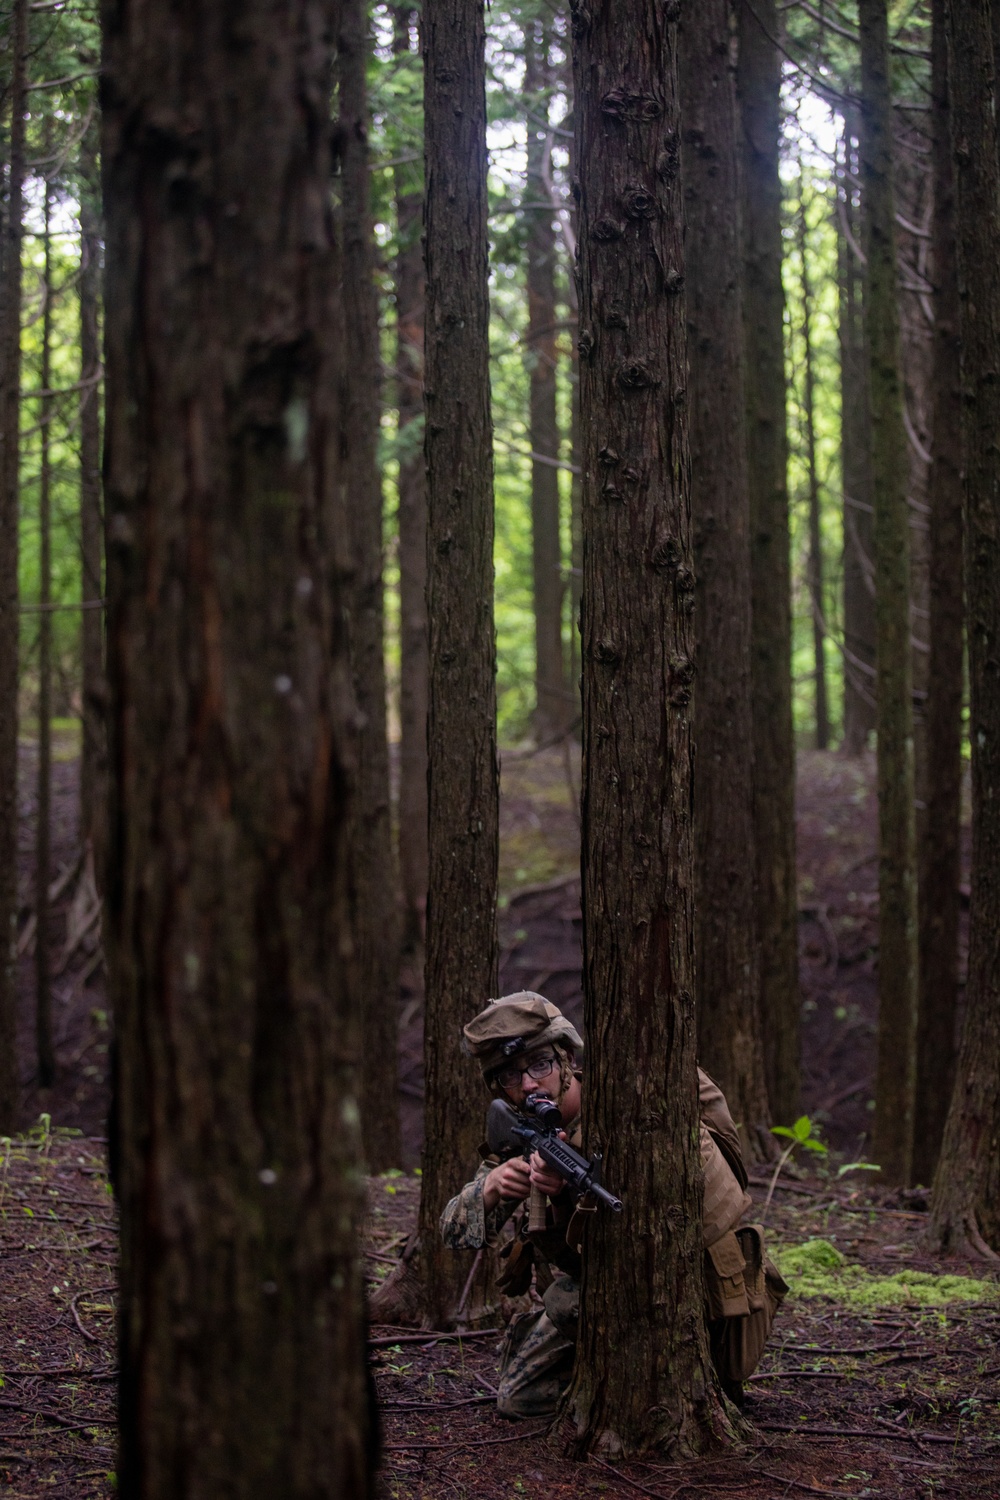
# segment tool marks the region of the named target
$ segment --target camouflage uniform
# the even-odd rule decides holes
[[[553,1415],[571,1377],[578,1325],[582,1227],[590,1208],[585,1198],[575,1207],[567,1191],[546,1205],[546,1229],[528,1233],[526,1206],[504,1198],[488,1213],[484,1203],[484,1181],[500,1160],[483,1149],[484,1158],[475,1176],[447,1205],[439,1222],[444,1243],[453,1249],[497,1248],[508,1230],[499,1255],[507,1261],[497,1286],[512,1293],[527,1291],[533,1269],[535,1290],[543,1306],[516,1316],[508,1327],[502,1351],[497,1404],[501,1413],[514,1418]],[[759,1357],[784,1286],[764,1255],[761,1231],[735,1228],[750,1204],[739,1138],[723,1094],[711,1078],[699,1069],[700,1154],[705,1183],[703,1215],[709,1331],[715,1364],[724,1388],[734,1397]],[[560,1040],[568,1040],[572,1051],[583,1050],[579,1036],[551,1003],[529,992],[498,1000],[464,1029],[470,1052],[479,1059],[487,1085],[500,1094],[492,1078],[517,1041],[519,1056],[551,1044],[560,1055]],[[579,1120],[566,1129],[571,1145],[581,1148]],[[514,1220],[513,1237],[507,1227]]]

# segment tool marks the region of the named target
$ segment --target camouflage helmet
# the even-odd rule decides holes
[[[554,1004],[535,992],[522,991],[494,1000],[463,1029],[466,1052],[479,1063],[485,1082],[514,1055],[536,1050],[547,1044],[561,1044],[577,1053],[583,1051],[583,1041],[573,1025]]]

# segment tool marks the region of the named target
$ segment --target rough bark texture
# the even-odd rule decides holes
[[[22,190],[25,167],[25,59],[27,40],[27,0],[13,0],[10,24],[11,110],[8,181],[0,271],[0,1133],[11,1133],[16,1129],[19,1091],[16,1045],[16,982],[18,805],[17,801],[19,623],[18,558],[19,497],[19,434]]]
[[[181,14],[164,0],[109,0],[104,11],[103,147],[107,216],[107,485],[112,794],[106,933],[118,1052],[113,1149],[121,1219],[120,1423],[119,1492],[132,1500],[365,1496],[370,1476],[363,1300],[355,1241],[361,1205],[355,1074],[359,1041],[346,826],[353,703],[344,611],[345,519],[339,494],[339,271],[330,213],[330,63],[340,8],[317,0],[245,0],[238,13],[203,4]]]
[[[341,460],[352,545],[351,644],[355,694],[360,715],[357,796],[351,831],[352,875],[357,905],[355,924],[357,970],[362,1009],[361,1124],[366,1165],[371,1173],[399,1165],[400,1141],[397,1082],[397,1009],[399,948],[396,938],[397,908],[390,805],[384,649],[382,498],[377,452],[380,395],[378,373],[378,313],[374,271],[367,140],[368,116],[365,76],[368,53],[368,10],[363,0],[343,0],[338,62],[342,201],[345,362],[343,368],[343,446]]]
[[[737,110],[730,50],[730,0],[707,0],[682,12],[679,34],[687,328],[690,374],[688,393],[692,477],[691,500],[696,572],[695,812],[697,1005],[699,1060],[722,1085],[752,1153],[759,1154],[769,1124],[760,1021],[759,971],[754,864],[751,656],[750,541],[740,270],[741,244]]]
[[[808,484],[808,584],[812,609],[812,628],[814,659],[814,704],[816,749],[825,750],[829,747],[830,730],[825,659],[825,613],[824,576],[815,426],[815,384],[812,344],[812,289],[808,265],[808,229],[806,205],[802,191],[803,177],[800,164],[800,195],[798,225],[802,303],[802,336],[804,349],[803,396]]]
[[[996,86],[988,0],[965,0],[948,11],[960,281],[965,460],[965,550],[968,626],[973,837],[966,1014],[955,1084],[934,1185],[932,1206],[934,1235],[941,1245],[1000,1249],[1000,941],[996,919],[1000,904],[1000,459],[996,442],[1000,424],[1000,382],[997,361],[1000,344],[1000,307],[996,271],[1000,256],[1000,195],[995,108]]]
[[[425,1142],[419,1227],[427,1314],[436,1326],[454,1316],[469,1270],[471,1252],[458,1254],[441,1246],[438,1222],[444,1205],[470,1173],[482,1128],[482,1108],[461,1048],[461,1028],[497,990],[496,892],[498,848],[498,792],[493,605],[493,475],[488,360],[487,225],[483,0],[426,0],[422,12],[425,68],[426,418],[425,441],[428,489],[428,606],[430,635],[429,780],[429,862],[425,986]]]
[[[537,121],[547,118],[550,77],[547,30],[540,22],[527,21],[524,30],[525,64],[524,89],[531,118],[527,120],[526,225],[526,279],[528,322],[525,338],[529,376],[529,415],[531,452],[554,461],[549,463],[533,458],[531,476],[532,550],[535,629],[536,734],[540,740],[560,731],[568,718],[562,639],[562,572],[558,459],[559,443],[556,396],[557,369],[555,283],[556,243],[552,208],[544,206],[548,200],[546,162],[551,153],[552,138]]]
[[[870,370],[864,324],[864,268],[861,260],[860,171],[857,155],[860,127],[855,108],[845,110],[844,155],[838,202],[838,248],[840,288],[839,329],[841,372],[841,450],[843,485],[843,521],[844,711],[842,751],[857,757],[866,749],[875,725],[875,599],[871,446]]]
[[[755,374],[747,384],[747,438],[750,493],[754,795],[761,1009],[765,1041],[765,1064],[772,1119],[790,1124],[799,1114],[799,1020],[797,901],[795,854],[794,761],[791,691],[791,614],[783,323],[781,196],[779,165],[781,59],[771,38],[778,34],[774,0],[757,0],[738,6],[739,38],[738,86],[742,120],[743,311],[746,367]]]
[[[606,1178],[625,1202],[622,1217],[600,1214],[587,1233],[576,1366],[567,1402],[576,1451],[696,1453],[722,1433],[724,1417],[711,1374],[704,1321],[696,1101],[692,706],[695,590],[691,533],[676,14],[653,0],[597,0],[574,10],[578,195],[584,558],[583,625],[583,838],[584,982],[588,1069],[584,1132],[589,1149],[605,1151]]]
[[[888,1183],[908,1182],[911,1171],[917,1011],[917,896],[911,652],[910,645],[908,470],[899,359],[899,331],[886,0],[860,0],[862,106],[861,157],[863,183],[862,216],[868,277],[865,310],[871,373],[877,632],[877,697],[879,840],[879,1010],[874,1153]]]
[[[36,1039],[39,1087],[50,1088],[56,1075],[52,1030],[50,906],[48,896],[51,856],[51,736],[52,699],[51,530],[51,483],[52,477],[50,423],[53,408],[51,398],[43,395],[39,402],[40,440],[39,486],[39,626],[38,751],[35,892],[36,928],[35,963]],[[49,391],[51,382],[52,302],[50,218],[51,191],[47,181],[44,192],[44,277],[40,382],[43,391]]]
[[[400,586],[400,739],[398,833],[399,870],[403,905],[402,945],[405,952],[418,952],[422,947],[427,888],[427,770],[428,640],[426,599],[427,509],[423,447],[419,439],[423,415],[424,271],[420,232],[424,195],[413,187],[413,168],[402,164],[395,171],[398,254],[394,265],[397,327],[396,395],[400,443],[398,532]],[[394,10],[394,52],[408,53],[415,14],[408,6]]]
[[[95,143],[88,136],[81,148],[80,219],[81,223],[80,330],[81,393],[80,398],[80,517],[82,596],[83,607],[81,626],[82,684],[81,805],[81,841],[91,841],[99,886],[102,890],[106,839],[106,729],[107,695],[103,657],[103,618],[99,603],[103,596],[103,568],[100,430],[101,426],[99,308],[101,289],[101,256],[100,188]]]
[[[944,0],[933,0],[932,87],[934,174],[933,268],[935,295],[932,464],[929,500],[929,631],[930,653],[926,710],[927,806],[921,852],[919,946],[919,1002],[913,1174],[917,1182],[932,1182],[952,1088],[958,984],[962,704],[963,694],[962,409],[960,382],[959,301],[955,242],[956,231],[947,70],[947,44]]]

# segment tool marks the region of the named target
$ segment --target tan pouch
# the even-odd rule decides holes
[[[706,1296],[709,1319],[731,1319],[745,1316],[751,1312],[744,1278],[745,1260],[736,1232],[730,1230],[706,1249]]]
[[[748,1379],[756,1368],[764,1351],[774,1318],[789,1288],[766,1253],[763,1228],[757,1224],[735,1230],[745,1268],[743,1276],[748,1313],[741,1317],[720,1317],[710,1309],[712,1353],[716,1369],[724,1385],[740,1383]]]

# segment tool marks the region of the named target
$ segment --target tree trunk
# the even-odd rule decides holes
[[[875,598],[871,442],[870,372],[864,325],[864,271],[861,259],[860,178],[856,151],[861,129],[855,108],[845,110],[843,174],[839,191],[838,252],[840,275],[841,444],[843,497],[843,601],[845,654],[843,752],[856,757],[866,749],[875,724]]]
[[[584,558],[583,623],[583,878],[585,1020],[590,1046],[584,1128],[588,1148],[605,1152],[606,1178],[625,1202],[622,1217],[600,1214],[588,1230],[576,1364],[566,1409],[575,1430],[573,1452],[694,1454],[722,1434],[726,1424],[712,1375],[704,1321],[696,1083],[692,707],[695,587],[691,533],[676,14],[653,0],[599,0],[574,15],[576,150],[579,176],[579,259]]]
[[[963,668],[962,461],[962,412],[959,331],[959,298],[955,243],[956,230],[947,69],[945,0],[933,0],[932,85],[934,176],[933,263],[935,294],[932,465],[930,480],[929,561],[930,653],[926,712],[927,802],[920,875],[919,1002],[913,1174],[916,1181],[930,1183],[933,1179],[953,1082],[958,975]]]
[[[772,1119],[791,1123],[799,1113],[799,1015],[797,896],[795,849],[795,769],[791,692],[791,611],[783,321],[781,191],[779,168],[781,58],[773,42],[778,26],[773,0],[755,0],[754,6],[740,5],[738,85],[742,117],[743,314],[746,368],[755,374],[747,384],[747,433],[750,498],[754,796],[761,1009],[765,1041],[765,1064]]]
[[[100,186],[94,139],[89,131],[81,147],[80,223],[81,227],[80,314],[80,515],[82,598],[82,735],[80,776],[81,794],[81,842],[91,841],[99,889],[104,890],[106,799],[106,728],[107,694],[103,658],[103,620],[99,604],[103,596],[100,428],[100,352],[99,323],[101,233],[99,200]]]
[[[911,650],[910,646],[908,469],[899,362],[899,324],[893,189],[891,107],[888,61],[887,0],[860,0],[862,108],[861,155],[863,184],[862,209],[868,277],[865,311],[871,370],[877,635],[877,705],[879,833],[879,1011],[874,1152],[888,1183],[907,1183],[911,1173],[917,1001],[916,859]]]
[[[737,116],[729,34],[730,0],[707,0],[683,13],[679,34],[685,228],[687,341],[690,367],[688,394],[692,474],[691,503],[697,581],[695,627],[698,646],[695,712],[696,989],[700,1062],[720,1081],[753,1155],[758,1155],[769,1124],[760,1020],[759,963],[753,871],[754,857],[752,729],[749,499],[740,279],[741,242]]]
[[[245,0],[238,13],[120,0],[104,9],[103,145],[107,216],[107,487],[112,796],[106,935],[117,1044],[113,1149],[122,1227],[118,1489],[128,1500],[363,1496],[370,1492],[372,1442],[356,1227],[362,1210],[355,1074],[359,1043],[346,823],[355,719],[345,618],[345,532],[340,453],[340,269],[331,219],[331,50],[339,30],[339,6],[320,0]]]
[[[481,1101],[468,1083],[469,1064],[461,1049],[461,1027],[497,990],[498,767],[496,749],[495,644],[493,617],[493,475],[488,356],[487,230],[484,27],[482,0],[425,0],[422,14],[425,64],[426,304],[426,450],[428,493],[428,605],[430,636],[429,783],[429,876],[424,1038],[425,1140],[419,1228],[427,1316],[436,1327],[453,1317],[468,1275],[471,1252],[458,1254],[442,1246],[438,1226],[441,1211],[474,1165],[482,1127]]]
[[[394,171],[398,248],[395,269],[397,334],[396,393],[400,453],[398,477],[399,510],[398,514],[400,593],[400,744],[398,834],[399,861],[403,908],[402,950],[415,955],[422,951],[427,889],[427,772],[428,642],[426,605],[427,505],[423,450],[419,438],[423,420],[424,272],[420,232],[423,204],[422,189],[413,187],[414,167],[402,163]],[[415,11],[406,6],[394,8],[394,51],[397,56],[410,52],[411,26],[415,24]]]
[[[530,389],[530,446],[533,453],[559,460],[559,435],[556,398],[556,330],[555,275],[556,243],[552,208],[538,206],[548,202],[545,161],[551,150],[551,139],[538,121],[548,117],[550,76],[547,29],[541,22],[527,21],[524,27],[525,68],[524,91],[531,118],[527,119],[526,226],[526,276],[528,323],[525,338]],[[562,560],[561,553],[559,475],[555,464],[532,459],[531,495],[536,698],[535,729],[538,740],[559,732],[568,719],[562,639]]]
[[[17,984],[18,718],[19,610],[18,571],[21,265],[22,193],[25,165],[25,101],[28,0],[13,0],[9,30],[11,118],[8,183],[0,272],[0,552],[0,1133],[12,1133],[16,1128],[20,1089],[16,1045]]]
[[[35,894],[36,924],[35,966],[36,992],[36,1037],[39,1088],[50,1088],[55,1079],[55,1059],[52,1034],[50,913],[48,896],[51,856],[51,720],[52,716],[51,511],[51,442],[50,425],[53,409],[52,398],[43,394],[39,402],[40,436],[39,505],[39,646],[38,747]],[[44,277],[40,385],[45,393],[51,386],[52,280],[50,223],[51,189],[46,179],[43,210],[44,234]]]
[[[345,358],[343,373],[343,448],[341,458],[352,543],[351,634],[354,686],[360,717],[357,799],[351,831],[357,964],[362,1010],[361,1122],[366,1163],[371,1173],[399,1165],[400,1143],[397,1080],[397,1014],[399,945],[395,939],[397,909],[391,826],[384,650],[382,495],[376,448],[379,428],[378,315],[370,208],[366,71],[369,48],[366,0],[343,0],[338,60],[342,197]]]
[[[825,605],[819,482],[817,466],[814,400],[815,386],[812,352],[812,290],[808,267],[808,228],[802,168],[800,161],[798,229],[802,302],[802,336],[804,347],[804,407],[808,487],[808,528],[809,534],[808,581],[812,610],[812,627],[814,654],[814,702],[816,749],[828,750],[830,733],[825,660]]]
[[[955,1083],[934,1184],[932,1234],[940,1246],[1000,1250],[1000,960],[996,920],[1000,900],[1000,476],[996,436],[1000,428],[1000,388],[995,367],[1000,340],[1000,301],[995,274],[1000,254],[1000,190],[995,109],[997,92],[988,0],[971,0],[948,8],[952,126],[957,194],[958,254],[960,283],[965,470],[965,552],[968,624],[973,833],[966,1013]]]

